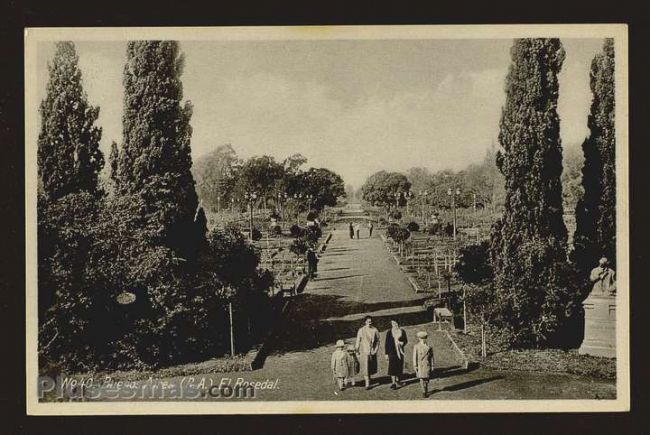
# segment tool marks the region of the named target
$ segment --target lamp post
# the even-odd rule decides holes
[[[409,205],[410,199],[415,195],[410,191],[408,191],[404,193],[404,195],[406,202],[406,211],[407,215],[410,215]]]
[[[453,213],[453,236],[454,242],[456,239],[457,231],[457,227],[456,204],[456,197],[460,195],[460,193],[461,193],[459,188],[454,189],[453,191],[450,187],[447,192],[448,196],[452,197],[451,198]]]
[[[300,223],[299,220],[299,210],[298,203],[301,202],[303,195],[302,193],[294,193],[293,197],[296,203],[296,209],[295,207],[296,215],[296,220],[298,224]]]
[[[278,201],[279,209],[281,216],[281,218],[284,222],[285,217],[284,208],[283,198],[285,202],[288,197],[287,193],[278,192]]]
[[[249,235],[251,242],[253,239],[253,204],[254,202],[257,198],[257,193],[255,192],[245,192],[244,196],[247,201],[248,201],[249,205],[250,214],[249,221]]]
[[[419,193],[421,197],[421,206],[422,218],[425,228],[428,224],[428,210],[425,211],[425,206],[428,206],[427,197],[429,192],[425,190],[426,191],[420,191]]]

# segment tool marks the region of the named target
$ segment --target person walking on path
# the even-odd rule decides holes
[[[308,277],[311,279],[317,276],[317,269],[318,259],[316,254],[312,248],[309,248],[307,252],[308,273]]]
[[[350,382],[351,386],[355,386],[356,382],[355,378],[359,371],[359,361],[356,354],[355,346],[350,344],[347,348],[348,358],[347,363],[348,361],[348,377],[346,381]]]
[[[391,328],[387,331],[385,339],[385,355],[388,362],[388,374],[391,378],[391,389],[397,389],[400,383],[399,376],[402,375],[404,367],[404,348],[408,341],[405,331],[400,327],[397,321],[391,319]]]
[[[426,343],[427,333],[424,331],[418,331],[416,335],[418,339],[418,343],[413,347],[413,364],[416,376],[419,379],[422,390],[422,397],[427,399],[428,393],[428,385],[433,366],[433,349]]]
[[[364,325],[358,330],[355,348],[359,354],[360,372],[364,377],[366,390],[370,390],[370,376],[377,373],[377,353],[380,343],[379,331],[372,325],[372,319],[369,315],[364,318]]]
[[[360,239],[360,225],[361,224],[357,223],[355,225],[356,238],[359,239]]]
[[[369,233],[369,237],[372,238],[373,228],[373,223],[371,222],[370,221],[368,225]]]
[[[333,353],[331,359],[331,368],[333,376],[336,381],[338,389],[341,391],[345,390],[346,379],[349,373],[348,368],[348,354],[345,350],[345,344],[343,340],[337,340],[336,345],[336,349]]]
[[[350,222],[349,225],[349,233],[350,239],[354,239],[354,230],[352,222]]]

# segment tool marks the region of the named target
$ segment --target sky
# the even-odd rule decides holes
[[[184,98],[194,105],[192,145],[193,160],[224,144],[231,144],[241,158],[268,154],[280,161],[291,154],[300,153],[308,158],[308,166],[326,167],[340,174],[347,183],[359,188],[368,176],[379,170],[403,171],[416,166],[436,171],[447,168],[457,170],[482,159],[492,143],[498,144],[499,117],[505,100],[504,85],[510,59],[511,40],[435,40],[184,41],[180,43],[185,56],[185,68],[181,77],[184,88]],[[111,141],[121,142],[123,92],[122,74],[126,56],[126,42],[76,42],[84,86],[91,104],[101,106],[97,124],[103,128],[101,147],[107,157]],[[587,118],[591,97],[589,86],[589,67],[594,55],[602,49],[602,39],[562,39],[567,56],[559,76],[560,88],[559,111],[563,144],[568,147],[579,145],[588,133]],[[54,43],[38,44],[37,62],[38,100],[43,100],[48,77],[47,66],[54,53]]]

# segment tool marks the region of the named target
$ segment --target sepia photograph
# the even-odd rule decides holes
[[[518,412],[629,411],[628,57],[626,25],[361,26],[149,28],[29,28],[25,30],[26,343],[27,413],[35,415],[162,414]]]

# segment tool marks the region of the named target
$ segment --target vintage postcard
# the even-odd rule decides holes
[[[626,411],[630,410],[628,216],[628,67],[627,26],[622,25],[237,27],[219,28],[30,28],[25,30],[26,315],[27,413],[35,415],[162,414],[528,412]]]

